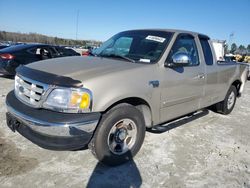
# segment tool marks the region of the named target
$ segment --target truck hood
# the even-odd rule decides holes
[[[74,57],[65,57],[46,60],[40,61],[30,64],[26,65],[27,67],[38,70],[58,75],[63,76],[72,77],[70,78],[81,80],[81,81],[95,77],[100,76],[114,72],[122,71],[125,70],[132,69],[143,66],[142,64],[133,63],[121,60],[117,60],[99,57],[91,57],[93,56],[87,57],[76,56]]]

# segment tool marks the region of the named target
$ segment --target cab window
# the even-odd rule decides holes
[[[185,53],[190,57],[191,61],[189,65],[187,66],[194,66],[199,65],[199,59],[197,47],[193,36],[191,35],[186,35],[180,34],[177,38],[174,44],[171,49],[166,61],[169,62],[173,61],[172,60],[172,56],[179,53]]]
[[[206,65],[213,65],[213,57],[210,46],[208,41],[209,40],[205,38],[201,38],[199,39],[202,47],[203,52]]]

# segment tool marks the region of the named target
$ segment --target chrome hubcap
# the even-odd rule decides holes
[[[227,108],[230,109],[233,107],[235,100],[236,97],[235,96],[234,92],[231,92],[228,98],[227,104]]]
[[[108,143],[109,148],[111,152],[117,155],[121,155],[125,153],[133,147],[136,141],[137,129],[136,125],[133,120],[129,119],[123,119],[114,124],[109,133],[107,141]]]

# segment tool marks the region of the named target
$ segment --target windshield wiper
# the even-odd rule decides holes
[[[126,60],[130,62],[135,63],[136,61],[132,59],[121,55],[115,54],[109,54],[105,55],[103,54],[98,55],[101,57],[105,57],[110,58],[108,57],[114,58],[118,58]]]

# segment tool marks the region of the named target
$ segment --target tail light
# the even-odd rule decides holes
[[[11,60],[15,58],[16,57],[10,54],[6,53],[7,54],[0,54],[0,58],[8,60]]]

